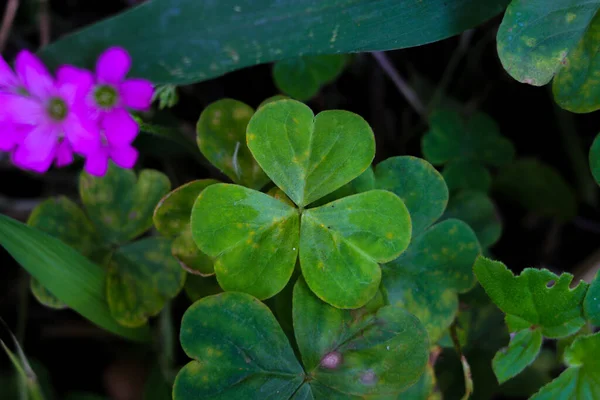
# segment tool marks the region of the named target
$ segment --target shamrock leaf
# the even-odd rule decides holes
[[[359,310],[340,310],[321,302],[301,279],[295,285],[293,295],[293,315],[296,338],[304,366],[297,359],[286,337],[269,308],[248,294],[229,292],[203,298],[190,307],[182,317],[181,342],[185,352],[194,359],[180,371],[175,381],[173,392],[174,400],[203,399],[333,399],[359,399],[365,396],[395,395],[418,380],[427,363],[428,343],[425,331],[416,318],[399,308],[382,305],[380,297]]]
[[[368,166],[374,155],[373,133],[367,123],[355,114],[341,111],[319,113],[315,118],[310,108],[294,100],[280,100],[262,105],[249,122],[247,135],[250,150],[277,186],[266,194],[236,185],[218,184],[204,190],[194,204],[191,221],[193,239],[203,253],[215,258],[215,272],[222,289],[245,292],[264,300],[280,292],[290,279],[300,251],[300,265],[308,284],[319,298],[341,308],[359,308],[374,296],[379,285],[381,273],[378,263],[391,261],[405,249],[410,239],[411,227],[410,217],[402,201],[390,192],[371,190],[321,205],[319,201],[349,183],[342,196],[374,187],[374,177]]]
[[[414,237],[420,234],[435,221],[442,216],[448,201],[448,190],[441,175],[427,161],[414,157],[406,156],[390,157],[378,164],[375,170],[375,188],[391,191],[403,200],[410,213],[412,224],[412,236]]]
[[[286,193],[295,204],[302,208],[339,188],[359,175],[367,169],[374,157],[375,147],[373,133],[367,122],[358,115],[345,111],[324,111],[315,116],[307,106],[294,100],[281,100],[264,105],[252,117],[247,129],[247,138],[248,146],[258,163],[275,184]]]
[[[316,95],[322,86],[331,82],[339,76],[348,62],[349,56],[344,54],[326,55],[308,56],[282,60],[275,63],[273,69],[273,77],[276,85],[280,91],[298,100],[303,101],[309,100]]]
[[[269,182],[269,179],[254,159],[246,144],[246,129],[249,122],[254,113],[253,109],[244,103],[230,99],[223,99],[211,104],[203,110],[197,124],[197,142],[201,152],[209,161],[231,179],[235,183],[255,189],[259,189]]]
[[[174,190],[161,199],[155,209],[153,219],[156,228],[163,236],[174,238],[171,249],[173,255],[188,272],[195,274],[206,276],[214,274],[214,269],[212,260],[200,251],[193,240],[191,230],[190,221],[191,211],[194,203],[200,193],[207,187],[219,181],[208,179],[190,182]]]
[[[130,243],[130,240],[144,233],[152,224],[152,212],[160,198],[168,192],[170,184],[168,178],[158,171],[142,170],[137,181],[133,171],[118,168],[111,164],[105,177],[99,179],[82,172],[80,179],[80,190],[85,212],[72,202],[63,198],[46,201],[31,213],[30,223],[64,241],[95,262],[107,267],[106,297],[112,315],[121,325],[133,327],[145,324],[148,317],[157,315],[167,300],[176,296],[183,286],[186,274],[171,255],[171,242],[165,239],[149,238]],[[47,303],[53,300],[47,296],[41,299]],[[46,294],[38,288],[33,291]]]
[[[411,220],[407,209],[403,202],[391,192],[379,190],[373,190],[343,198],[320,207],[306,210],[302,215],[300,243],[300,263],[304,277],[308,285],[318,297],[339,308],[356,308],[362,306],[374,296],[378,289],[381,277],[381,270],[378,263],[388,262],[398,257],[406,248],[410,240]]]
[[[192,234],[195,242],[203,252],[214,259],[214,267],[218,281],[223,289],[246,292],[260,299],[266,299],[281,291],[292,275],[298,253],[299,241],[299,215],[298,210],[266,194],[237,185],[225,184],[214,184],[203,190],[193,206],[191,220]]]
[[[59,239],[73,248],[85,256],[90,257],[97,248],[98,237],[93,226],[79,206],[67,198],[62,197],[51,198],[41,203],[33,210],[28,219],[27,224],[32,227],[37,228]],[[30,284],[32,293],[40,303],[52,308],[60,309],[68,307],[59,300],[33,277]]]
[[[572,274],[564,273],[560,277],[545,269],[537,269],[527,268],[517,277],[501,263],[490,260],[480,256],[473,267],[477,278],[491,299],[507,316],[507,323],[512,333],[524,329],[539,329],[545,337],[556,338],[568,336],[574,333],[584,325],[585,321],[582,310],[584,297],[589,285],[582,281],[573,290],[569,287],[573,278]]]
[[[514,157],[515,151],[511,142],[502,136],[496,123],[488,116],[482,113],[473,114],[465,123],[458,113],[446,110],[432,112],[429,120],[430,124],[430,131],[425,134],[422,139],[422,151],[425,158],[434,165],[442,165],[451,161],[462,160],[468,160],[491,166],[500,166],[510,162]]]
[[[174,400],[201,399],[290,399],[304,383],[304,371],[296,358],[287,338],[269,309],[250,295],[236,292],[229,292],[204,298],[193,304],[183,315],[180,339],[183,349],[189,357],[195,359],[182,368],[175,380],[173,394]]]
[[[488,192],[491,186],[492,180],[490,173],[485,167],[478,162],[465,159],[452,161],[446,164],[442,172],[445,181],[450,192],[465,189],[477,190],[484,192]]]
[[[508,348],[499,351],[494,358],[492,363],[495,375],[497,376],[499,383],[503,383],[521,372],[536,359],[541,349],[543,336],[539,330],[526,328],[517,332],[511,338]]]
[[[600,185],[600,134],[596,136],[590,149],[589,156],[589,161],[592,174],[596,182]]]
[[[575,216],[577,211],[577,202],[573,190],[564,179],[553,167],[531,158],[522,158],[501,169],[494,183],[494,189],[506,197],[526,208],[541,215],[556,217],[563,220],[568,220]]]
[[[595,88],[597,51],[600,23],[598,12],[600,5],[597,1],[573,0],[560,0],[549,3],[543,0],[513,0],[507,9],[497,36],[499,57],[506,71],[519,81],[537,86],[546,85],[554,76],[553,89],[555,98],[560,106],[574,112],[592,112],[600,107],[600,94]]]
[[[412,239],[408,249],[398,258],[382,267],[383,275],[382,281],[385,294],[389,303],[403,307],[418,317],[425,326],[432,342],[436,342],[450,325],[458,310],[458,301],[457,294],[469,290],[474,284],[472,265],[480,250],[477,238],[469,226],[461,221],[450,219],[432,226],[443,214],[448,198],[448,191],[443,179],[433,166],[424,160],[413,157],[393,157],[378,164],[375,169],[376,187],[392,191],[405,202],[413,222]]]
[[[454,218],[459,219],[467,223],[474,231],[482,248],[487,248],[493,245],[500,237],[502,229],[501,222],[494,205],[489,197],[484,193],[478,191],[468,190],[464,190],[451,197],[442,219]]]
[[[584,400],[600,398],[600,332],[592,335],[584,336],[577,338],[573,343],[565,352],[565,361],[568,366],[566,370],[561,373],[559,377],[543,387],[535,395],[531,397],[531,400],[543,400],[566,399]]]
[[[303,280],[299,279],[294,288],[293,303],[293,312],[295,335],[307,374],[316,382],[343,394],[357,396],[379,395],[399,393],[417,381],[423,372],[428,360],[428,342],[425,330],[416,318],[400,308],[393,306],[383,306],[383,299],[376,297],[363,308],[355,310],[343,310],[329,306],[318,299],[309,289]]]
[[[142,325],[147,322],[148,317],[155,316],[161,311],[166,302],[177,295],[183,286],[186,275],[171,254],[171,242],[163,238],[146,238],[121,247],[114,253],[108,263],[107,284],[107,300],[113,316],[121,325],[134,327]]]
[[[155,206],[159,201],[170,189],[169,179],[162,173],[152,170],[142,170],[137,180],[134,171],[118,168],[112,164],[104,177],[100,178],[84,173],[80,175],[79,191],[86,213],[103,241],[108,244],[117,245],[125,243],[141,235],[152,226],[152,214]]]

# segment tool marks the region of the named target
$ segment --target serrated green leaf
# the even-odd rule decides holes
[[[584,400],[600,398],[600,332],[593,335],[580,337],[566,350],[565,357],[565,361],[569,367],[557,378],[545,386],[530,399],[533,400],[546,400],[565,399]]]
[[[1,214],[0,216],[0,244],[14,257],[16,261],[53,294],[71,308],[100,327],[133,340],[142,341],[149,341],[149,331],[147,326],[134,329],[121,326],[113,319],[106,301],[105,292],[105,271],[59,240],[40,231],[22,224]]]
[[[519,81],[538,86],[548,83],[552,78],[563,66],[569,53],[585,35],[593,18],[600,6],[600,2],[596,1],[574,0],[556,0],[551,3],[543,0],[513,0],[507,9],[503,20],[498,32],[498,52],[502,63],[507,72]]]
[[[304,382],[304,371],[296,358],[287,338],[269,309],[252,296],[242,293],[230,292],[207,297],[198,301],[187,310],[183,317],[180,338],[181,344],[188,357],[195,359],[181,369],[175,381],[173,395],[174,400],[201,399],[235,399],[262,400],[266,398],[289,399]]]
[[[64,196],[51,198],[38,205],[31,213],[28,219],[27,224],[59,239],[88,258],[98,247],[98,237],[91,223],[79,206]],[[51,308],[60,309],[68,307],[53,295],[34,278],[32,278],[30,285],[33,294],[39,302]]]
[[[596,182],[600,185],[600,134],[596,136],[590,149],[589,155],[589,159],[590,167],[592,174]]]
[[[204,179],[190,182],[172,191],[160,200],[154,211],[153,219],[156,229],[165,236],[174,238],[171,248],[173,256],[178,259],[184,269],[191,273],[206,276],[214,274],[214,268],[212,259],[200,251],[193,240],[191,231],[190,222],[192,208],[194,203],[201,192],[207,187],[219,182],[211,179]]]
[[[494,189],[523,207],[541,215],[555,217],[564,220],[568,220],[577,214],[577,202],[573,190],[560,174],[551,166],[531,158],[522,158],[501,169],[494,183]]]
[[[125,243],[139,236],[151,227],[154,208],[162,197],[170,191],[170,181],[163,173],[153,170],[142,170],[137,179],[133,171],[119,168],[110,163],[106,176],[101,178],[95,177],[83,172],[80,177],[79,186],[80,195],[88,217],[93,223],[98,233],[106,243],[116,245]]]
[[[328,0],[315,5],[314,0],[280,0],[275,4],[270,0],[257,0],[234,3],[218,1],[179,0],[176,4],[170,0],[153,0],[67,36],[42,50],[42,58],[53,67],[68,63],[92,69],[100,52],[111,46],[122,46],[129,51],[133,60],[131,76],[142,77],[157,83],[185,84],[210,79],[244,67],[305,55],[346,53],[412,47],[454,36],[487,20],[503,11],[509,0],[489,0],[483,3],[479,0],[430,0],[426,9],[419,3],[408,2],[399,7],[397,0],[360,0],[349,3],[344,0]]]
[[[300,249],[300,263],[304,277],[311,290],[321,299],[339,308],[358,308],[366,304],[377,292],[381,277],[379,263],[388,262],[398,257],[406,248],[410,241],[411,223],[408,211],[401,200],[391,192],[380,190],[373,190],[338,200],[317,208],[312,208],[304,211],[301,218]]]
[[[214,266],[218,282],[224,290],[233,290],[249,293],[261,299],[269,298],[281,291],[292,275],[297,258],[299,243],[299,215],[298,210],[266,194],[236,185],[226,184],[215,184],[204,189],[194,204],[191,220],[192,235],[200,250],[214,259]]]
[[[448,190],[443,178],[435,168],[425,160],[408,156],[402,156],[389,158],[377,165],[375,169],[375,188],[391,191],[402,199],[409,211],[412,223],[412,237],[418,236],[439,218],[443,213],[448,201]]]
[[[299,207],[303,207],[334,191],[355,178],[367,169],[374,157],[375,147],[373,132],[366,121],[359,116],[350,112],[336,110],[320,112],[316,117],[308,106],[293,100],[280,100],[261,107],[254,115],[248,124],[247,135],[248,146],[258,163],[275,184],[287,194]]]
[[[171,241],[163,238],[147,238],[121,247],[115,251],[108,263],[106,290],[108,304],[112,314],[117,321],[123,325],[133,327],[145,324],[149,317],[158,315],[167,301],[175,297],[183,287],[186,275],[177,262],[171,255]]]
[[[512,336],[508,347],[499,351],[494,358],[492,363],[495,374],[501,384],[523,371],[524,369],[536,359],[541,349],[543,336],[539,330],[533,329],[525,329],[514,333],[514,336]]]
[[[246,143],[246,130],[249,122],[254,113],[254,109],[239,101],[231,99],[222,99],[211,104],[204,109],[197,123],[197,142],[201,152],[209,161],[226,175],[235,183],[258,190],[268,183],[269,179],[255,160]]]
[[[398,393],[417,381],[423,372],[428,360],[428,342],[425,330],[416,318],[400,308],[392,306],[382,306],[382,300],[376,300],[363,308],[351,311],[336,309],[318,299],[309,289],[304,280],[299,280],[294,288],[293,309],[295,334],[305,367],[310,377],[318,383],[347,396],[368,396]]]
[[[301,101],[307,101],[316,95],[323,86],[334,80],[341,74],[347,63],[349,57],[344,54],[309,56],[283,60],[276,63],[273,68],[273,77],[276,85],[281,92]]]
[[[508,163],[513,160],[515,153],[514,147],[510,141],[502,136],[495,121],[485,114],[481,113],[473,114],[466,122],[457,112],[446,110],[439,110],[432,113],[429,118],[430,130],[422,137],[422,151],[425,158],[434,165],[442,165],[452,161],[461,160],[469,160],[492,166],[500,166]]]
[[[413,239],[408,249],[397,259],[383,266],[382,284],[389,303],[403,308],[417,316],[426,328],[432,343],[437,342],[451,324],[458,311],[458,294],[468,291],[475,283],[472,267],[475,260],[481,251],[475,235],[468,225],[459,220],[446,220],[435,225]]]
[[[583,305],[584,309],[584,314],[587,320],[592,324],[596,326],[600,326],[600,273],[597,273],[594,279],[590,285],[585,297]]]
[[[479,190],[477,191],[487,192],[490,190],[492,181],[491,175],[487,168],[477,161],[471,161],[467,159],[460,160],[460,159],[446,164],[442,172],[445,181],[450,192],[464,189]]]
[[[460,219],[468,224],[475,232],[481,246],[485,249],[497,242],[501,235],[502,229],[501,221],[494,205],[489,197],[484,193],[478,191],[464,190],[453,195],[448,202],[448,206],[441,220],[452,218]]]
[[[572,274],[564,273],[559,276],[545,269],[538,269],[526,268],[519,276],[515,276],[500,262],[493,261],[480,256],[475,263],[474,270],[477,278],[491,299],[501,310],[507,314],[507,322],[511,331],[529,328],[539,328],[544,337],[557,338],[567,336],[574,333],[585,324],[583,316],[583,300],[589,285],[582,281],[573,289],[569,287],[573,278]]]

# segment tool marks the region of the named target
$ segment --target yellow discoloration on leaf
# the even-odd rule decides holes
[[[574,13],[568,12],[565,17],[567,23],[572,23],[577,17],[578,16]]]

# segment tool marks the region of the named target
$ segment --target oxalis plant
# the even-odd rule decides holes
[[[472,399],[600,400],[600,281],[596,266],[567,271],[536,259],[536,265],[506,265],[499,259],[521,259],[503,243],[503,229],[531,244],[532,226],[548,227],[543,249],[557,247],[559,232],[577,226],[595,232],[597,223],[584,217],[597,211],[600,180],[600,135],[586,140],[569,113],[589,113],[599,109],[597,54],[600,3],[578,0],[487,0],[431,0],[426,3],[399,0],[245,1],[152,0],[46,45],[48,9],[40,5],[41,48],[37,52],[23,49],[33,28],[10,30],[16,2],[10,2],[0,32],[0,48],[8,37],[20,45],[0,57],[0,161],[4,169],[44,182],[43,197],[23,205],[0,195],[0,243],[12,258],[28,274],[8,279],[0,307],[16,296],[17,314],[0,315],[0,345],[14,369],[0,369],[0,400],[32,399],[257,400],[411,400]],[[453,93],[451,82],[476,80],[472,65],[483,65],[481,53],[494,34],[503,77],[535,86],[551,83],[562,143],[543,161],[504,130],[505,122],[486,113],[481,89],[468,86],[468,93]],[[108,381],[103,391],[76,384],[73,371],[59,368],[30,342],[47,331],[31,328],[30,308],[47,319],[82,318],[94,338],[85,338],[90,363],[79,368]],[[407,65],[394,63],[381,51],[418,46],[460,34],[462,38],[436,84]],[[209,86],[189,86],[248,66],[273,62],[270,72],[250,81],[249,105],[222,91],[214,97]],[[143,364],[143,369],[94,369],[93,349]],[[341,101],[350,86],[359,88],[367,70],[369,79],[364,91],[375,117],[353,101]],[[390,107],[389,81],[411,109]],[[138,374],[144,381],[130,391],[128,386]],[[69,353],[71,343],[60,342],[60,352]],[[30,295],[47,309],[26,303]],[[572,179],[565,173],[563,163],[572,169]]]

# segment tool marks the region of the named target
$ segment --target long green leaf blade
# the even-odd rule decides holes
[[[54,65],[70,63],[93,68],[96,57],[107,47],[117,45],[125,47],[133,57],[132,75],[143,77],[158,83],[183,84],[205,80],[248,66],[306,55],[331,54],[396,49],[422,45],[458,34],[483,22],[500,13],[508,4],[510,0],[429,0],[425,1],[405,0],[278,0],[229,0],[209,1],[187,0],[150,0],[138,7],[70,35],[47,47],[41,53],[44,59]]]
[[[59,240],[38,230],[34,229],[4,215],[0,215],[0,244],[14,257],[16,261],[44,286],[58,298],[74,310],[97,325],[114,333],[136,341],[147,341],[151,338],[148,326],[134,329],[124,327],[118,324],[111,316],[104,294],[105,272],[98,266]]]

